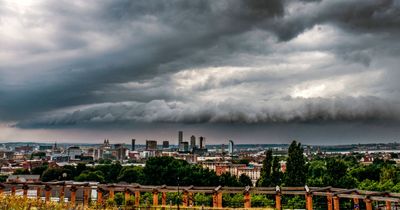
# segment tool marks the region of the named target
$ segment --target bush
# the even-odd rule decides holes
[[[114,197],[114,200],[118,206],[123,205],[125,202],[124,194],[120,192],[118,193],[116,193]]]

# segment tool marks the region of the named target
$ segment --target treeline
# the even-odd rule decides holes
[[[191,185],[200,186],[245,186],[252,185],[251,179],[245,175],[237,177],[227,173],[218,176],[215,172],[197,165],[193,165],[183,160],[176,159],[172,157],[157,157],[149,159],[146,163],[145,167],[135,166],[123,166],[119,163],[114,163],[98,165],[92,167],[88,167],[82,163],[77,164],[77,166],[67,165],[60,167],[49,167],[45,165],[40,167],[33,168],[31,171],[27,170],[18,170],[15,174],[36,174],[41,175],[41,181],[65,180],[86,181],[94,181],[102,183],[117,183],[121,182],[132,183],[138,183],[144,185],[169,185],[174,186],[178,185],[187,186]]]
[[[282,159],[272,156],[272,151],[267,151],[265,160],[264,160],[260,178],[257,183],[258,186],[304,186],[306,185],[316,187],[331,186],[341,188],[356,188],[364,190],[381,191],[400,192],[400,170],[394,161],[375,159],[372,164],[366,165],[359,162],[362,156],[358,155],[346,156],[347,155],[326,158],[322,158],[317,156],[313,157],[309,162],[303,154],[304,151],[300,143],[293,141],[288,150],[288,157]],[[278,161],[286,159],[286,173],[280,172]]]

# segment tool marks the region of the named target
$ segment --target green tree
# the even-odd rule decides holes
[[[273,157],[272,154],[272,150],[267,150],[266,153],[266,157],[263,161],[263,164],[261,170],[261,174],[260,178],[258,182],[258,186],[266,187],[271,186],[272,182],[271,172],[272,166],[272,161]]]
[[[84,172],[79,175],[80,176],[75,177],[75,180],[78,181],[93,181],[103,183],[105,182],[104,174],[100,171],[84,171]]]
[[[26,175],[30,174],[29,170],[27,169],[19,168],[15,170],[13,174],[16,175]]]
[[[280,166],[279,159],[276,155],[275,157],[273,157],[272,165],[271,180],[271,184],[272,186],[276,186],[281,184],[282,175],[283,175],[281,171],[280,170]]]
[[[143,168],[141,167],[136,166],[132,167],[124,167],[121,171],[118,177],[118,181],[122,182],[133,183],[138,183],[142,182],[143,176]]]
[[[305,158],[303,154],[304,150],[301,145],[301,143],[297,143],[296,141],[293,141],[289,147],[288,152],[288,157],[286,165],[285,181],[285,185],[288,186],[304,186],[306,181],[307,175],[307,169],[305,161]]]
[[[43,173],[41,177],[41,180],[45,182],[59,180],[68,179],[68,177],[63,177],[63,173],[66,172],[61,168],[47,168]]]
[[[44,165],[36,167],[31,170],[31,173],[37,175],[42,175],[45,170],[47,170],[48,166],[47,165]]]
[[[239,182],[241,186],[253,186],[251,178],[245,174],[241,174],[239,177]]]
[[[220,184],[222,186],[240,186],[240,184],[235,176],[233,176],[229,173],[228,172],[224,173],[219,176]]]

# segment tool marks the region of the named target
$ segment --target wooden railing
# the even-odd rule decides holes
[[[366,191],[355,189],[345,189],[329,187],[254,187],[224,187],[220,186],[214,187],[182,186],[153,186],[134,184],[95,184],[63,181],[61,182],[38,182],[16,183],[0,183],[0,193],[8,193],[15,196],[17,190],[21,190],[24,197],[28,197],[28,190],[36,190],[36,197],[40,199],[44,198],[47,203],[56,191],[61,203],[65,200],[66,192],[69,194],[68,199],[72,207],[76,205],[77,199],[82,202],[84,206],[88,206],[91,191],[95,189],[97,193],[97,203],[100,204],[104,203],[105,198],[109,199],[113,199],[116,192],[124,192],[125,199],[129,199],[132,194],[135,198],[135,206],[140,206],[140,197],[142,192],[150,192],[153,196],[152,206],[160,206],[158,194],[161,193],[161,206],[167,206],[167,192],[177,192],[178,188],[182,194],[182,207],[193,206],[193,197],[195,193],[203,193],[212,195],[212,207],[217,208],[222,208],[222,194],[226,193],[231,194],[243,193],[244,197],[244,208],[251,208],[251,195],[256,194],[275,195],[275,209],[282,209],[282,204],[281,199],[283,195],[304,195],[306,203],[305,209],[309,210],[313,210],[313,197],[317,196],[327,198],[327,210],[339,210],[340,198],[352,199],[357,209],[361,201],[364,202],[367,210],[373,210],[372,204],[374,201],[385,202],[386,209],[392,209],[392,204],[396,204],[400,203],[400,193]],[[80,195],[76,196],[79,189]]]

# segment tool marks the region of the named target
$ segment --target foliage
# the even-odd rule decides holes
[[[62,168],[47,168],[43,173],[41,177],[41,180],[45,182],[56,180],[69,180],[71,179],[69,171],[66,170]],[[64,172],[66,174],[67,176],[64,176]]]
[[[307,175],[307,169],[305,161],[305,158],[303,154],[304,150],[301,145],[301,143],[297,143],[296,141],[293,141],[289,147],[288,152],[288,157],[286,165],[285,181],[285,185],[288,186],[304,186],[306,181]]]
[[[27,169],[19,168],[15,170],[13,174],[16,175],[26,175],[30,174],[29,170]]]
[[[115,203],[120,206],[121,205],[125,203],[125,201],[124,194],[120,192],[116,193],[115,192],[114,199]]]
[[[280,170],[280,166],[279,159],[276,155],[273,159],[272,164],[271,181],[271,185],[274,186],[280,185],[282,180],[281,179],[283,176],[283,174]]]
[[[303,197],[299,196],[295,196],[290,198],[287,200],[286,208],[295,209],[303,209],[306,203],[304,197],[303,195]]]
[[[45,170],[47,170],[48,166],[47,165],[44,165],[36,167],[31,170],[31,174],[40,175],[42,175]]]
[[[252,182],[250,177],[245,174],[241,174],[239,177],[239,184],[242,186],[253,186]]]
[[[78,181],[93,181],[103,183],[105,182],[104,175],[101,171],[84,171],[84,172],[79,175],[80,176],[75,177],[75,180]]]
[[[243,194],[223,194],[222,199],[223,197],[223,200],[222,205],[228,207],[235,207],[233,208],[243,207],[244,205],[244,198]]]
[[[194,202],[196,206],[203,206],[201,205],[208,206],[212,206],[212,197],[211,195],[207,195],[203,193],[196,193],[194,196]]]
[[[132,167],[126,167],[122,168],[118,177],[118,181],[120,182],[135,183],[141,183],[143,179],[143,169],[142,167],[134,166]]]
[[[251,197],[251,206],[254,207],[273,207],[274,205],[274,201],[270,199],[265,195],[261,195],[253,194]]]
[[[267,150],[266,153],[266,157],[263,161],[262,167],[261,170],[261,175],[258,184],[258,186],[261,186],[266,187],[271,186],[272,182],[271,174],[272,166],[272,150]]]

